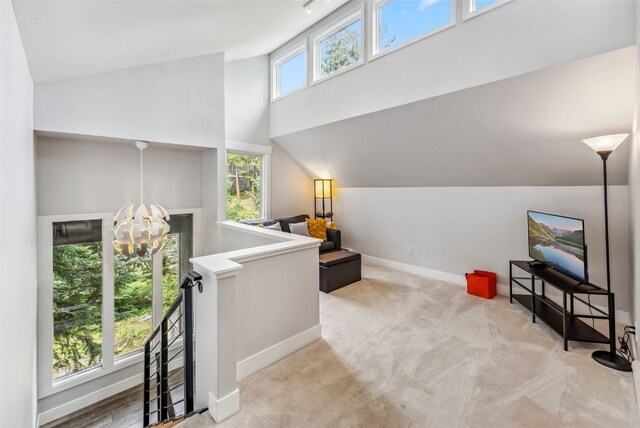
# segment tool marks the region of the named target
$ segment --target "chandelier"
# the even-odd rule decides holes
[[[148,142],[136,141],[135,145],[140,151],[140,205],[136,208],[132,205],[125,205],[113,215],[114,226],[112,230],[113,244],[116,251],[129,258],[135,255],[142,257],[148,252],[154,254],[163,248],[167,244],[170,227],[166,220],[170,219],[168,212],[161,206],[156,204],[144,205],[143,200],[143,152],[148,146]]]

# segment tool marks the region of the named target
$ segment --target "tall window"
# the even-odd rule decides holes
[[[261,219],[262,215],[262,167],[263,169],[262,155],[239,153],[227,151],[227,219],[232,220]]]
[[[306,86],[307,82],[307,61],[306,44],[299,47],[274,63],[272,71],[274,77],[273,84],[273,97],[274,99],[291,93]]]
[[[433,33],[448,26],[453,20],[453,0],[383,0],[375,5],[374,28],[375,40],[374,53],[380,53]]]
[[[102,246],[102,220],[96,220],[58,222],[53,225],[53,377],[57,380],[102,364],[102,313],[103,291]]]
[[[121,358],[137,352],[141,352],[145,341],[151,332],[154,323],[153,316],[153,291],[154,283],[160,283],[162,290],[162,311],[157,314],[161,317],[178,296],[181,278],[192,268],[189,260],[192,256],[193,241],[192,236],[193,223],[191,214],[173,215],[169,221],[170,229],[169,239],[162,251],[162,272],[154,272],[152,258],[149,253],[144,256],[127,259],[117,252],[114,257],[114,266],[115,272],[114,281],[115,291],[114,354],[116,358]],[[154,274],[160,276],[161,281],[154,281]],[[155,323],[160,321],[156,318]]]
[[[316,80],[326,77],[363,61],[363,26],[362,11],[349,17],[335,26],[315,38],[314,47],[316,57],[314,75]]]
[[[192,213],[171,214],[169,239],[163,250],[155,254],[127,259],[114,251],[110,243],[112,214],[106,213],[96,220],[84,215],[88,220],[66,220],[67,216],[40,217],[39,222],[39,245],[42,250],[39,255],[39,294],[46,297],[39,306],[38,346],[44,351],[38,354],[39,386],[44,396],[115,370],[120,367],[140,361],[142,348],[153,327],[158,325],[165,311],[178,295],[181,278],[192,269],[189,259],[193,256],[194,240],[194,221]]]
[[[114,354],[117,359],[142,350],[145,340],[152,330],[152,300],[153,276],[152,259],[150,254],[140,257],[135,256],[129,259],[118,253],[114,254],[114,285],[115,289],[114,298],[115,317],[114,322]]]

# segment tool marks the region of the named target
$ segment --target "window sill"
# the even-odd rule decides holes
[[[133,365],[143,362],[143,356],[142,351],[136,354],[132,354],[114,362],[113,366],[109,368],[105,368],[104,364],[101,366],[90,368],[83,372],[74,375],[72,374],[65,378],[58,381],[53,381],[53,386],[38,397],[41,398],[56,394],[113,373]]]
[[[284,95],[281,95],[277,97],[275,97],[271,99],[271,103],[273,103],[282,99],[298,93],[308,88],[308,85],[305,84],[304,86],[294,90]]]

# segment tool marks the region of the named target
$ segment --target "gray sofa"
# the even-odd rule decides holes
[[[289,226],[288,224],[304,222],[309,216],[305,214],[301,214],[296,216],[285,218],[279,218],[271,220],[240,220],[239,223],[254,225],[262,224],[266,226],[272,225],[279,222],[283,232],[291,233]],[[325,253],[333,251],[337,251],[341,249],[341,235],[340,230],[331,229],[327,229],[327,241],[322,242],[319,248],[319,253]]]

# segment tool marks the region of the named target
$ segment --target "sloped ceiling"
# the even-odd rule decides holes
[[[528,186],[597,185],[602,183],[601,160],[581,139],[611,133],[629,133],[632,126],[635,48],[631,47],[613,52],[441,96],[277,137],[275,141],[312,177],[332,177],[340,187],[510,186]],[[608,164],[610,184],[626,184],[629,150],[628,140],[610,158]]]
[[[310,15],[303,7],[305,0],[211,0],[191,1],[169,0],[127,0],[123,1],[103,0],[12,0],[33,78],[36,82],[56,80],[221,52],[225,52],[226,60],[235,60],[269,53],[297,34],[344,4],[348,0],[315,1]]]

